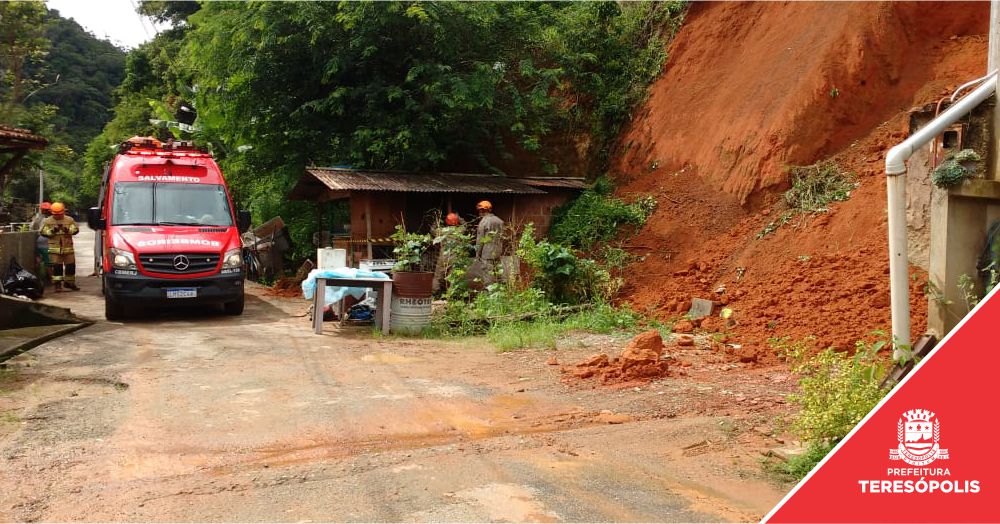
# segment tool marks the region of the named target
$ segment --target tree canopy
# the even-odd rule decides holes
[[[85,192],[95,193],[102,163],[111,157],[110,146],[134,134],[160,133],[209,143],[243,205],[253,209],[259,219],[281,214],[290,223],[311,209],[287,201],[284,196],[308,163],[375,168],[502,172],[527,175],[597,175],[604,169],[610,146],[658,73],[665,57],[667,40],[679,26],[686,5],[682,2],[594,3],[504,2],[210,2],[198,4],[146,0],[139,10],[175,26],[129,53],[113,119],[87,149]],[[300,241],[310,233],[305,225],[293,232]],[[176,123],[194,123],[194,132],[181,131]]]

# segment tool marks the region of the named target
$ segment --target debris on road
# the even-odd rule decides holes
[[[658,330],[650,330],[639,335],[632,339],[618,358],[611,358],[605,353],[594,355],[571,367],[564,367],[563,372],[576,379],[599,378],[602,383],[608,385],[614,384],[619,385],[637,382],[646,383],[654,379],[667,376],[669,363],[661,359],[664,347],[662,338]]]

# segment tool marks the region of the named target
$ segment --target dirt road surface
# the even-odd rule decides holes
[[[546,364],[551,356],[566,364],[622,344],[607,337],[577,336],[554,350],[527,350],[499,353],[482,340],[440,341],[374,337],[364,331],[330,328],[320,337],[309,330],[305,301],[271,297],[251,284],[245,315],[234,318],[209,310],[140,311],[135,321],[105,322],[97,278],[88,277],[93,234],[85,230],[79,237],[81,293],[50,294],[46,300],[98,321],[95,325],[36,348],[5,363],[0,376],[0,519],[34,521],[743,521],[759,519],[790,488],[761,473],[761,452],[784,442],[769,435],[794,383],[785,370],[732,363],[698,347],[674,354],[677,373],[645,386],[611,389],[561,381],[560,367]]]

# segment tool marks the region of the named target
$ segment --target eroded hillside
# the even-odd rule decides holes
[[[884,151],[906,136],[909,107],[937,100],[962,83],[985,73],[989,6],[985,3],[711,3],[694,5],[683,28],[672,44],[663,76],[652,86],[649,101],[622,139],[612,170],[622,195],[652,194],[660,201],[656,213],[630,245],[631,253],[645,258],[633,265],[625,296],[640,309],[651,309],[664,318],[680,316],[694,296],[727,301],[736,313],[737,327],[705,326],[715,331],[730,331],[762,361],[773,357],[767,338],[815,336],[818,344],[848,348],[877,329],[889,328],[888,265],[883,167]],[[858,176],[859,185],[848,201],[832,206],[830,212],[796,219],[761,239],[756,236],[781,210],[781,192],[789,186],[788,166],[806,165],[829,159]],[[923,331],[927,307],[920,275],[913,283],[914,330]]]

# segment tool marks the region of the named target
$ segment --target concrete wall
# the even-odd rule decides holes
[[[579,193],[575,191],[545,189],[548,193],[544,195],[533,195],[517,200],[516,220],[518,224],[534,223],[537,235],[542,236],[546,235],[551,225],[554,211],[574,197]]]
[[[969,309],[959,282],[966,276],[971,277],[975,283],[974,293],[980,297],[985,294],[977,268],[979,256],[985,246],[988,229],[1000,220],[1000,182],[997,175],[988,166],[993,166],[993,157],[996,153],[991,146],[994,134],[992,123],[993,101],[989,100],[976,109],[967,121],[962,147],[977,151],[983,159],[980,171],[975,177],[953,188],[943,189],[932,186],[930,212],[929,277],[931,289],[928,299],[928,331],[943,337],[966,315]]]
[[[931,144],[917,150],[908,162],[907,186],[908,255],[910,264],[927,271],[929,267],[931,202],[933,185],[930,180],[931,166]]]
[[[35,256],[35,248],[37,236],[37,232],[2,232],[0,235],[0,278],[6,275],[9,263],[12,256],[16,258],[19,264],[26,269],[37,275],[38,273]]]

